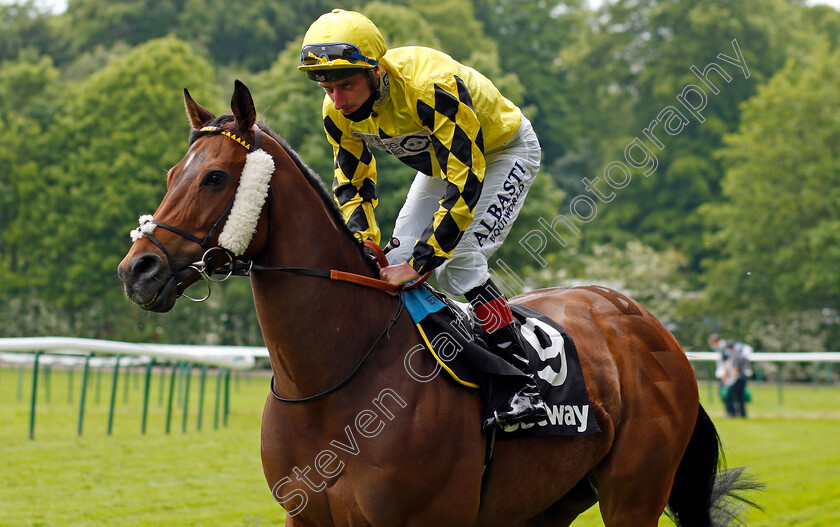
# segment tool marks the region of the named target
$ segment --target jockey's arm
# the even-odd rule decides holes
[[[361,140],[351,135],[342,133],[329,116],[325,115],[324,124],[327,137],[333,148],[335,164],[334,177],[332,188],[335,200],[348,227],[362,240],[370,239],[379,245],[381,236],[374,212],[378,199],[376,185],[376,162],[367,145]]]

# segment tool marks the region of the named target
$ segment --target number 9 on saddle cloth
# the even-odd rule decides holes
[[[484,334],[469,305],[455,302],[425,285],[404,292],[406,306],[427,348],[443,370],[456,382],[469,388],[480,390],[485,406],[483,420],[492,416],[494,410],[505,403],[519,384],[509,379],[524,375],[519,369],[490,351]],[[503,428],[497,439],[501,440],[540,435],[580,435],[601,431],[592,413],[575,344],[564,329],[538,311],[524,305],[510,304],[523,341],[530,374],[534,379],[549,410],[548,420],[533,424],[517,424]]]

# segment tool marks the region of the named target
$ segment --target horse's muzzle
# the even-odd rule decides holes
[[[159,256],[152,253],[146,253],[137,255],[129,255],[118,265],[118,275],[122,279],[126,296],[144,310],[159,312],[166,312],[172,309],[179,295],[179,288],[180,284],[177,276],[172,274],[168,266]]]

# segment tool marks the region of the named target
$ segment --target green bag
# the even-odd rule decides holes
[[[726,401],[725,400],[728,394],[730,388],[726,386],[721,385],[719,388],[719,395],[722,401]],[[745,388],[744,393],[744,400],[746,403],[751,402],[752,398],[751,393],[749,389]]]

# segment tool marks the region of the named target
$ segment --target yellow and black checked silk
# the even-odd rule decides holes
[[[457,94],[450,93],[445,86],[435,84],[433,107],[422,100],[417,101],[417,112],[424,127],[432,131],[431,142],[442,175],[447,182],[445,194],[431,224],[426,229],[415,246],[412,259],[409,263],[421,274],[438,266],[451,255],[474,216],[474,208],[480,197],[485,170],[484,147],[481,127],[475,114],[470,94],[461,78],[454,76]]]
[[[325,129],[334,149],[335,165],[335,178],[333,184],[333,191],[336,201],[342,212],[344,219],[351,231],[358,233],[361,239],[371,239],[380,244],[380,232],[374,216],[374,209],[377,204],[375,159],[364,141],[342,140],[343,133],[328,115],[324,120]]]
[[[327,137],[333,147],[335,162],[334,196],[348,225],[361,238],[380,242],[380,231],[373,212],[377,202],[375,161],[369,146],[385,150],[416,170],[432,177],[441,177],[448,183],[438,210],[415,246],[410,264],[421,274],[433,269],[449,258],[474,217],[474,209],[481,194],[485,170],[485,148],[492,149],[501,145],[515,133],[521,123],[519,110],[499,93],[492,83],[479,73],[434,50],[413,47],[390,49],[381,62],[382,71],[387,76],[388,96],[375,108],[370,118],[354,123],[335,110],[327,96],[324,102],[324,124]]]

